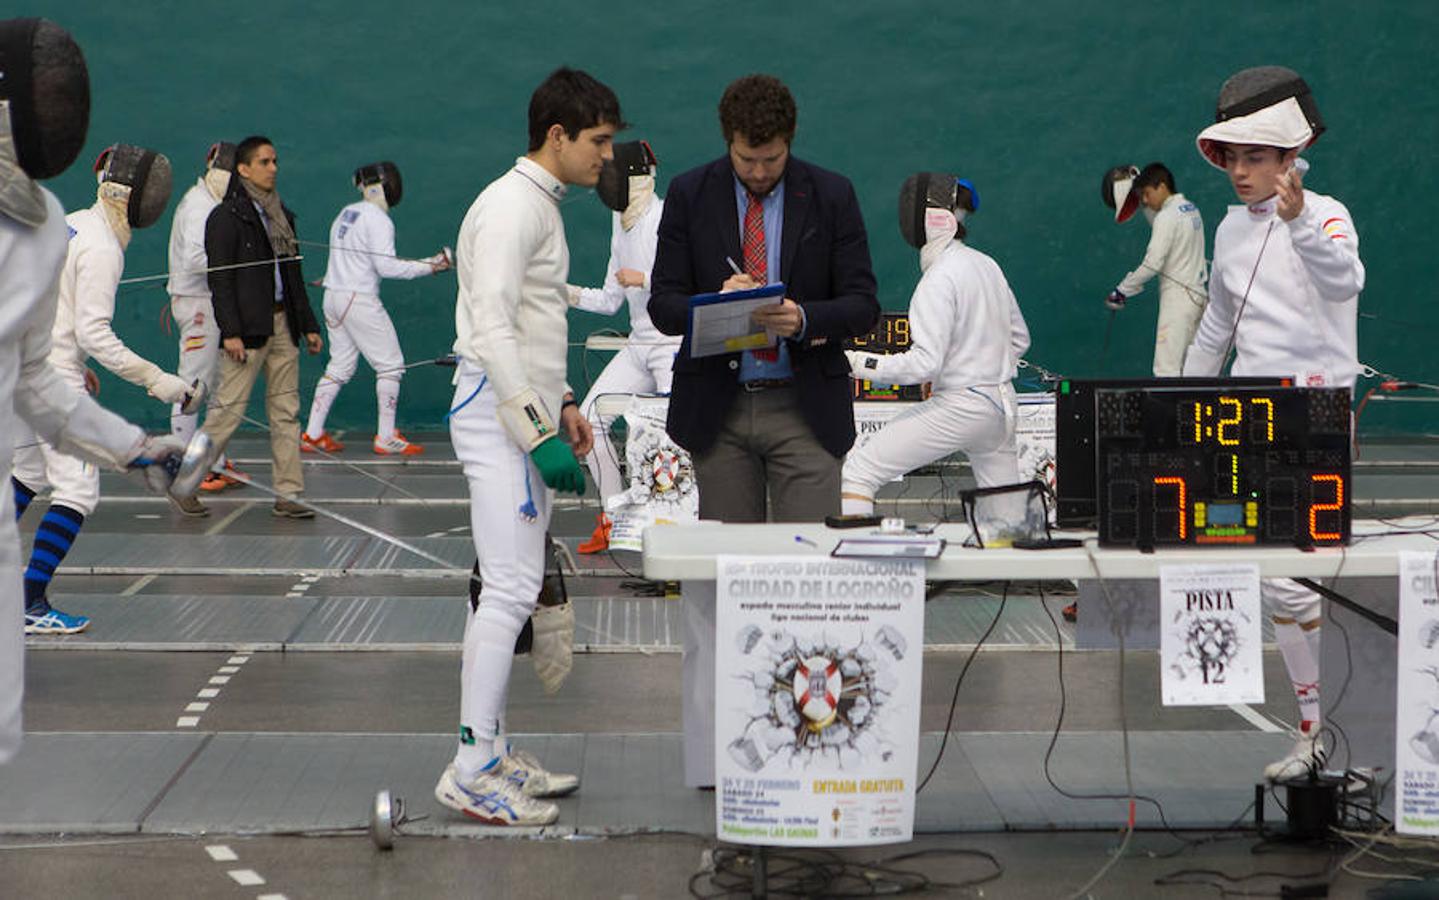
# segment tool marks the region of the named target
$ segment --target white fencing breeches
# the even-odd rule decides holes
[[[100,496],[100,473],[95,465],[60,452],[37,436],[25,422],[17,420],[17,432],[13,437],[15,451],[13,476],[28,488],[40,494],[48,487],[51,491],[50,501],[73,509],[88,517],[97,506]],[[83,375],[69,371],[62,371],[63,380],[76,390],[84,392]]]
[[[16,526],[13,491],[6,477],[3,487],[3,497],[0,501],[0,620],[8,624],[0,628],[0,767],[18,752],[22,737],[22,705],[24,681],[24,637],[23,628],[24,594],[21,575],[20,540]]]
[[[454,448],[468,482],[473,538],[483,583],[477,610],[467,619],[462,656],[461,711],[461,740],[455,763],[468,776],[504,750],[494,744],[501,733],[515,641],[535,605],[543,580],[545,541],[552,505],[552,495],[529,457],[504,430],[497,417],[495,392],[475,367],[462,362],[449,424]]]
[[[872,498],[883,484],[960,450],[966,454],[979,488],[1020,482],[1015,434],[1016,402],[1013,387],[1006,385],[980,386],[936,394],[898,415],[862,446],[854,448],[845,459],[842,476],[842,494]]]
[[[592,385],[584,399],[581,410],[592,426],[595,437],[594,447],[586,461],[601,497],[602,507],[611,497],[624,491],[617,452],[609,434],[615,416],[600,416],[597,402],[601,397],[642,393],[669,394],[672,386],[674,357],[678,347],[677,343],[666,342],[646,345],[628,344],[614,356]]]
[[[393,323],[377,295],[326,290],[323,306],[330,343],[330,360],[316,389],[305,431],[313,438],[319,438],[330,409],[341,388],[354,374],[361,356],[375,370],[378,414],[377,437],[387,437],[392,432],[399,385],[404,373],[404,359]]]
[[[1153,374],[1157,377],[1176,377],[1182,374],[1183,362],[1188,348],[1194,337],[1205,308],[1203,298],[1193,298],[1188,291],[1178,286],[1168,290],[1161,288],[1153,365]]]
[[[218,384],[218,361],[221,342],[218,326],[214,321],[211,298],[207,296],[188,296],[176,295],[171,297],[171,314],[179,330],[179,352],[176,374],[188,384],[198,380],[204,384],[207,397],[213,397]],[[199,413],[184,414],[180,403],[172,404],[171,419],[171,432],[188,443],[198,425]]]

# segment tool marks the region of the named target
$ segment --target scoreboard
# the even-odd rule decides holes
[[[1235,385],[1209,388],[1170,388],[1102,389],[1096,392],[1096,473],[1100,544],[1151,550],[1159,546],[1191,545],[1280,544],[1305,547],[1348,543],[1351,523],[1351,402],[1348,388],[1265,388]]]
[[[850,339],[846,343],[846,348],[880,354],[898,353],[908,349],[911,344],[910,326],[908,315],[901,313],[882,313],[876,327],[867,335]],[[889,385],[854,379],[853,383],[853,399],[857,401],[921,401],[929,395],[928,385]]]

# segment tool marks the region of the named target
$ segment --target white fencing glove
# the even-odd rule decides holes
[[[139,472],[148,489],[157,494],[165,494],[173,481],[185,452],[187,444],[175,435],[148,435],[140,444],[138,452],[127,464],[128,470]]]
[[[536,606],[531,615],[533,628],[532,661],[537,675],[547,693],[552,694],[557,692],[572,669],[574,626],[573,604],[567,601],[553,606]]]
[[[191,385],[177,376],[169,373],[160,372],[147,387],[149,395],[163,402],[172,404],[183,402],[191,390]]]

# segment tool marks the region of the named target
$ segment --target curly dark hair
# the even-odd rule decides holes
[[[787,144],[794,138],[797,122],[797,108],[789,89],[776,77],[763,74],[751,74],[738,79],[726,88],[718,107],[720,122],[726,143],[732,143],[736,134],[742,135],[750,145],[761,145],[781,137]]]

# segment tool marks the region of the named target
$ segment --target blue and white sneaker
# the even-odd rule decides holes
[[[558,818],[559,812],[557,804],[528,797],[519,784],[500,773],[498,765],[480,773],[472,780],[466,783],[460,781],[455,767],[452,763],[445,770],[435,788],[435,798],[443,805],[489,825],[535,827],[553,824]]]
[[[91,620],[86,616],[68,614],[51,606],[42,612],[25,612],[24,634],[73,634],[81,632],[88,628]]]
[[[548,798],[564,796],[573,792],[579,787],[579,779],[576,775],[548,772],[531,753],[511,749],[500,761],[496,768],[500,774],[520,786],[524,794],[533,798]]]

